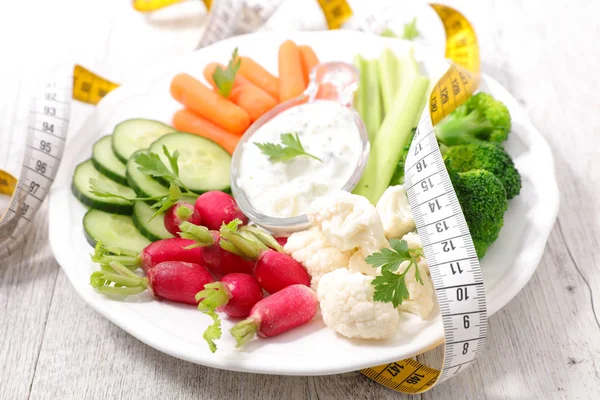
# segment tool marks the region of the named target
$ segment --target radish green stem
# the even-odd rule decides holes
[[[94,289],[103,294],[111,295],[115,295],[130,296],[140,294],[146,290],[146,286],[122,287],[101,286]]]
[[[183,206],[179,206],[175,211],[175,215],[180,219],[184,221],[185,221],[191,217],[193,213],[193,211],[189,209],[190,208]]]
[[[203,335],[203,337],[207,342],[212,353],[216,351],[217,347],[213,340],[221,338],[221,323],[217,313],[213,310],[205,310],[205,314],[209,315],[213,320],[213,324],[207,327]]]
[[[185,248],[199,247],[203,247],[210,246],[214,244],[214,240],[210,232],[206,227],[195,225],[187,221],[183,221],[179,226],[181,230],[179,234],[181,238],[194,240],[196,242],[194,245],[188,246]]]
[[[241,235],[237,232],[231,230],[224,226],[220,231],[221,237],[231,244],[241,256],[246,258],[256,260],[263,250],[263,249],[253,241],[248,239]]]
[[[238,232],[240,236],[244,238],[257,245],[260,249],[265,250],[269,249],[261,240],[251,233],[247,231],[243,230],[239,230]]]
[[[258,325],[253,318],[248,318],[238,323],[233,327],[230,330],[231,335],[234,337],[237,343],[236,347],[238,348],[242,346],[252,339],[256,333],[258,329]]]
[[[209,283],[204,286],[205,289],[197,293],[195,297],[196,300],[199,301],[203,299],[198,305],[199,311],[214,310],[226,304],[229,300],[230,296],[227,289],[223,283],[219,282],[215,282],[213,283]]]
[[[240,228],[240,232],[248,232],[254,236],[264,244],[270,248],[274,249],[280,252],[283,251],[282,246],[276,241],[274,237],[269,234],[261,229],[251,226],[244,226]]]

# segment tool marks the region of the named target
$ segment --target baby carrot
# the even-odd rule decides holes
[[[285,40],[280,46],[278,56],[279,78],[279,101],[283,102],[298,96],[302,94],[306,86],[304,79],[302,68],[302,63],[299,48],[292,40]]]
[[[319,60],[315,53],[311,47],[307,45],[298,46],[301,56],[302,68],[304,79],[306,86],[307,86],[310,80],[309,75],[313,68],[318,64],[319,64]]]
[[[250,124],[250,118],[246,112],[241,108],[217,93],[211,90],[199,81],[190,75],[181,72],[172,79],[170,90],[173,98],[200,116],[229,131],[239,135],[243,134]]]
[[[238,73],[245,78],[268,93],[277,100],[279,97],[279,81],[277,77],[273,75],[251,58],[242,56],[240,59],[241,61]]]
[[[252,83],[242,76],[237,74],[234,81],[232,90],[229,94],[228,99],[246,111],[252,123],[265,113],[277,105],[277,100],[260,88]],[[224,67],[217,63],[210,63],[205,68],[203,72],[206,80],[216,89],[216,85],[213,78],[214,72],[218,66]]]
[[[182,132],[187,132],[201,136],[211,140],[222,146],[225,150],[232,155],[240,138],[240,136],[227,131],[187,109],[181,109],[174,114],[172,123],[174,128]]]

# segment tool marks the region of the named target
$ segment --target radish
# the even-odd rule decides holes
[[[201,217],[199,213],[192,204],[184,202],[178,202],[169,208],[164,215],[164,225],[167,231],[176,237],[180,231],[179,225],[184,221],[188,221],[199,226],[201,223]]]
[[[202,264],[211,270],[215,276],[220,277],[236,272],[250,274],[254,266],[254,262],[231,252],[224,250],[219,244],[221,241],[219,231],[210,231],[205,227],[192,224],[188,221],[184,221],[180,226],[181,232],[178,234],[184,239],[191,240],[194,246],[202,246],[201,255]]]
[[[279,244],[280,246],[284,247],[286,244],[288,240],[288,237],[276,237],[275,239]]]
[[[315,316],[319,305],[316,294],[312,289],[307,286],[300,284],[296,284],[287,287],[270,296],[266,297],[255,304],[251,310],[248,318],[236,324],[230,331],[230,332],[237,342],[237,347],[241,347],[250,340],[256,334],[262,337],[271,337],[276,336],[308,322]]]
[[[201,300],[196,298],[196,294],[203,289],[205,285],[215,281],[208,269],[198,264],[178,261],[166,261],[156,265],[147,271],[147,277],[140,277],[121,264],[116,262],[109,263],[114,272],[106,270],[96,271],[91,275],[90,284],[100,293],[125,296],[138,294],[147,289],[156,300],[168,300],[188,304],[196,304]],[[116,286],[109,286],[112,282]]]
[[[96,246],[94,254],[92,256],[92,261],[102,264],[107,264],[113,261],[118,262],[130,268],[135,267],[140,267],[146,272],[158,264],[167,261],[179,261],[197,263],[201,263],[203,259],[203,248],[189,248],[197,242],[192,240],[180,238],[161,239],[146,246],[139,254],[127,250],[111,248],[103,245],[99,242]]]
[[[290,256],[282,252],[282,248],[271,235],[255,227],[243,226],[238,232],[237,225],[233,224],[224,225],[221,229],[221,247],[245,258],[255,260],[253,273],[264,290],[271,294],[275,293],[290,285],[299,284],[310,286],[310,276],[304,267],[297,261]]]
[[[197,299],[204,299],[199,304],[199,310],[212,309],[217,311],[224,312],[229,316],[235,318],[244,318],[248,316],[253,306],[263,298],[263,291],[256,278],[249,274],[237,273],[232,273],[225,276],[218,282],[206,284],[204,290],[196,294]]]
[[[203,225],[212,230],[218,230],[224,222],[226,224],[238,218],[245,225],[248,221],[247,217],[242,213],[233,197],[225,192],[217,191],[209,191],[199,196],[195,203],[195,209],[199,212]]]

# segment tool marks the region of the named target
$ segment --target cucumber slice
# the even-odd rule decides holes
[[[141,234],[151,241],[155,241],[175,237],[166,230],[164,224],[164,213],[160,213],[150,220],[155,211],[150,205],[143,201],[136,201],[134,205],[132,219],[135,226]]]
[[[128,185],[126,174],[126,165],[117,158],[112,149],[112,139],[110,135],[106,135],[100,139],[94,144],[92,152],[92,161],[95,168],[100,172],[114,181],[123,185]]]
[[[134,157],[138,154],[147,151],[145,150],[139,150],[134,153],[127,162],[126,169],[126,175],[129,186],[134,190],[139,197],[148,197],[163,196],[168,194],[168,189],[156,180],[138,170],[139,165],[134,161]]]
[[[178,163],[179,167],[179,176],[182,183],[192,191],[199,194],[212,190],[230,191],[230,174],[231,156],[226,150],[211,140],[189,133],[178,132],[165,135],[156,140],[151,146],[149,151],[158,154],[167,168],[171,170],[168,160],[163,151],[164,145],[172,155],[177,150],[180,154]]]
[[[161,122],[147,119],[130,119],[117,124],[113,132],[112,139],[112,147],[116,155],[122,162],[127,163],[132,154],[138,150],[145,149],[149,147],[157,138],[167,133],[176,132],[176,129]]]
[[[90,209],[84,216],[83,221],[83,225],[86,238],[89,244],[93,246],[99,241],[108,246],[121,248],[134,252],[139,253],[151,242],[138,231],[134,224],[131,216],[114,214],[95,209]]]
[[[100,197],[90,192],[90,178],[98,179],[107,182],[108,186],[111,187],[111,192],[130,198],[135,197],[135,192],[130,188],[115,182],[102,174],[95,168],[91,160],[87,160],[76,167],[74,174],[71,188],[74,195],[85,205],[93,208],[116,214],[132,214],[133,205],[126,200],[112,197]]]
[[[147,238],[152,241],[155,241],[175,237],[167,231],[164,225],[164,213],[161,213],[156,216],[150,221],[151,218],[155,211],[150,205],[142,201],[136,201],[133,208],[133,222],[137,229]],[[185,196],[179,202],[185,202],[194,205],[196,198]]]

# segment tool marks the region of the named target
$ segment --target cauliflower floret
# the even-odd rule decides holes
[[[297,261],[304,265],[311,277],[311,286],[313,290],[317,291],[321,276],[338,268],[345,268],[348,266],[350,257],[352,253],[349,251],[343,252],[331,246],[325,239],[322,233],[316,229],[311,229],[305,231],[297,232],[290,235],[284,247],[284,252],[291,256]]]
[[[338,249],[344,251],[360,248],[372,252],[377,251],[387,243],[384,233],[382,222],[374,206],[364,197],[341,190],[330,195],[319,198],[310,204],[307,215],[311,224],[320,229],[329,243]]]
[[[376,207],[378,213],[382,222],[386,238],[398,238],[415,229],[415,223],[411,209],[408,200],[406,190],[403,184],[388,187],[378,201]]]
[[[347,337],[369,339],[384,339],[392,337],[396,332],[399,319],[399,313],[390,302],[377,302],[373,300],[374,287],[371,283],[373,277],[350,271],[346,269],[338,269],[322,276],[317,293],[324,322],[329,328]]]
[[[415,268],[413,265],[405,276],[405,282],[409,295],[409,299],[403,300],[402,304],[398,307],[398,310],[411,313],[419,316],[423,319],[426,319],[432,311],[434,304],[434,290],[430,275],[428,265],[424,257],[421,257],[417,265],[423,285],[415,280]],[[404,272],[409,265],[409,261],[404,261],[399,267],[396,273],[400,274]]]
[[[406,234],[400,239],[406,241],[409,249],[417,249],[422,248],[422,245],[420,237],[417,232],[410,232]]]

